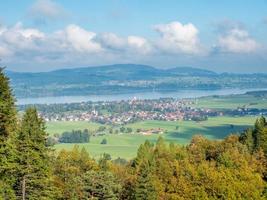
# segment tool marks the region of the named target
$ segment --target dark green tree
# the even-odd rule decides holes
[[[114,200],[119,199],[120,194],[121,190],[121,186],[111,172],[105,171],[93,171],[93,170],[85,173],[83,177],[83,182],[84,188],[83,186],[84,199],[85,199]]]
[[[107,144],[107,139],[105,138],[103,139],[102,140],[100,144]]]
[[[9,79],[5,75],[2,68],[0,68],[0,199],[15,199],[14,193],[15,194],[12,188],[15,181],[15,174],[14,174],[16,166],[15,162],[16,156],[14,145],[17,122],[16,118],[16,114],[15,101],[13,96],[12,91],[9,86]]]
[[[18,151],[18,171],[19,177],[17,185],[18,185],[18,196],[22,199],[30,199],[34,200],[47,199],[53,199],[52,176],[52,172],[50,160],[49,155],[51,150],[46,145],[46,141],[47,135],[45,131],[45,125],[43,120],[39,117],[36,108],[28,108],[25,113],[22,120],[20,129],[18,135],[18,143],[17,147]]]
[[[239,140],[239,141],[247,146],[251,153],[257,151],[261,149],[263,150],[266,156],[267,156],[267,134],[266,130],[267,128],[267,124],[266,120],[263,116],[259,118],[258,118],[255,123],[254,128],[246,130],[245,132],[240,135]]]
[[[135,187],[134,194],[136,200],[153,200],[157,199],[157,192],[155,186],[153,182],[154,179],[152,174],[152,168],[151,164],[147,161],[143,161],[139,168],[139,171],[137,175],[137,179]]]
[[[144,160],[151,161],[153,158],[152,149],[153,151],[153,144],[151,143],[147,140],[146,139],[145,143],[140,145],[137,151],[137,156],[133,161],[132,165],[137,168]]]

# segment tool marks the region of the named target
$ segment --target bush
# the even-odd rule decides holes
[[[105,137],[101,142],[100,144],[107,144],[107,139]]]

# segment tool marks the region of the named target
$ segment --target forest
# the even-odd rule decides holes
[[[46,200],[52,199],[61,200],[81,200],[86,199],[103,200],[107,199],[146,200],[203,199],[253,199],[258,200],[267,198],[267,123],[265,118],[261,117],[256,120],[254,127],[240,133],[232,134],[221,140],[209,140],[200,135],[195,135],[188,145],[181,146],[174,143],[168,143],[161,137],[154,143],[147,141],[140,146],[134,159],[126,161],[120,158],[113,160],[108,154],[104,154],[96,161],[85,149],[75,146],[71,151],[63,150],[56,152],[47,142],[46,124],[38,114],[36,108],[28,107],[22,117],[18,115],[15,104],[15,100],[9,81],[1,68],[0,73],[0,200],[7,200],[13,199]]]

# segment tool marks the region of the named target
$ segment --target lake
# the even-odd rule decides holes
[[[219,95],[241,94],[245,93],[249,91],[262,90],[267,90],[266,88],[256,89],[241,89],[235,88],[237,89],[231,89],[209,90],[181,90],[174,92],[154,92],[132,93],[126,94],[104,95],[99,95],[77,96],[66,96],[48,97],[26,98],[21,98],[17,99],[17,105],[36,104],[44,104],[67,103],[77,103],[91,101],[95,102],[98,101],[114,101],[127,100],[135,98],[140,99],[149,99],[170,98],[175,98],[179,99],[186,98],[194,98],[206,96]]]

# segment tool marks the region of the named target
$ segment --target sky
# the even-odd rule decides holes
[[[84,67],[124,63],[130,63],[150,65],[160,68],[185,67],[196,67],[220,72],[249,73],[267,72],[267,0],[225,0],[221,1],[207,0],[87,0],[70,1],[65,0],[11,0],[0,2],[0,50],[1,66],[6,66],[7,70],[20,71],[49,71],[62,68]]]

